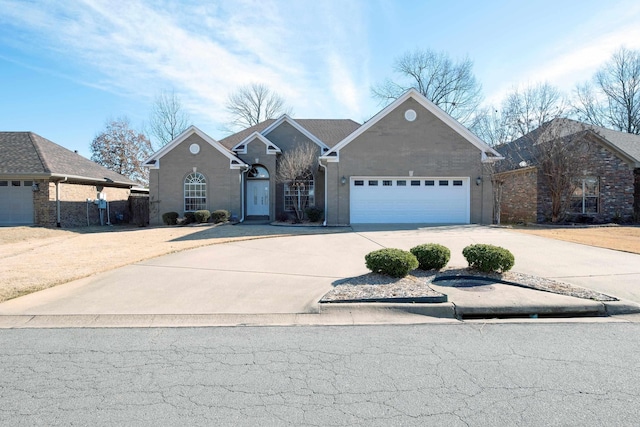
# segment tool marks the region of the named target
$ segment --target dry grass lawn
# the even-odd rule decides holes
[[[92,227],[73,229],[57,229],[34,227],[0,227],[0,302],[84,277],[162,255],[207,245],[243,240],[289,235],[336,232],[340,230],[318,227],[291,227],[212,225],[207,224],[201,226],[136,228],[132,227]]]
[[[584,228],[566,227],[560,228],[534,227],[513,227],[514,231],[550,238],[584,244],[599,247],[640,254],[640,227],[619,226],[603,227],[588,227]]]

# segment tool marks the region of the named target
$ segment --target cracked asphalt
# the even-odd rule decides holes
[[[0,424],[15,426],[54,425],[235,425],[242,426],[319,425],[538,426],[562,425],[566,426],[637,425],[640,414],[640,323],[611,323],[418,325],[404,326],[188,328],[167,329],[34,329],[0,330]]]

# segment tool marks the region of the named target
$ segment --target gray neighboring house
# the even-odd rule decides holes
[[[576,187],[567,206],[566,216],[569,221],[589,222],[640,221],[640,135],[636,135],[612,130],[564,118],[559,118],[546,123],[539,128],[516,140],[497,148],[504,158],[494,179],[501,187],[500,218],[503,223],[550,222],[551,201],[542,173],[537,166],[533,148],[535,141],[551,138],[576,141],[579,137],[588,142],[593,149],[589,151],[588,166],[576,180]]]
[[[296,195],[287,184],[277,183],[275,178],[281,155],[301,143],[313,143],[317,150],[318,166],[314,176],[304,187],[310,205],[324,210],[324,225],[344,225],[358,223],[490,223],[492,219],[492,186],[488,164],[502,158],[497,152],[415,90],[410,90],[362,125],[351,120],[295,119],[285,115],[276,120],[268,120],[219,141],[214,140],[196,127],[190,127],[173,141],[152,155],[144,164],[150,168],[150,223],[160,225],[162,213],[173,211],[180,213],[200,209],[226,209],[239,221],[255,218],[275,220],[290,214]]]
[[[103,222],[114,222],[119,219],[126,220],[129,215],[129,198],[133,188],[138,187],[137,183],[53,142],[32,132],[0,132],[0,225],[25,225],[60,226],[67,227],[100,224],[100,206],[93,201],[102,198],[109,202],[110,219],[106,218],[106,208],[102,208]]]

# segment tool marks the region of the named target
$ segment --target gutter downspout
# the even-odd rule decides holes
[[[324,170],[324,205],[324,220],[322,226],[325,227],[327,226],[328,206],[328,173],[327,166],[322,164],[322,162],[320,158],[319,161],[319,166],[321,166]]]
[[[245,219],[245,174],[249,171],[250,167],[247,165],[241,172],[240,178],[241,184],[241,218],[238,222],[243,223]]]
[[[56,227],[61,228],[61,221],[60,200],[60,195],[59,186],[60,182],[65,182],[69,179],[65,175],[64,179],[56,181],[55,185],[56,191],[56,218],[57,220]]]

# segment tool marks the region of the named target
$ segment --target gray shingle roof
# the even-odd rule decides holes
[[[607,141],[607,142],[632,159],[638,164],[640,164],[640,135],[636,135],[592,125],[565,118],[558,118],[548,122],[526,135],[518,139],[504,145],[496,148],[501,154],[505,156],[505,160],[501,164],[501,170],[508,170],[518,167],[518,163],[523,160],[530,164],[534,163],[533,155],[533,151],[529,149],[532,143],[541,137],[544,138],[544,132],[548,129],[554,129],[548,133],[549,137],[560,138],[586,131],[591,131]]]
[[[297,123],[331,148],[362,125],[350,119],[293,119]],[[250,135],[254,132],[261,132],[277,120],[269,119],[251,127],[229,136],[219,141],[226,148],[230,149]]]
[[[53,176],[69,176],[79,180],[130,186],[139,186],[135,182],[53,142],[32,132],[0,132],[0,174],[15,174]]]

